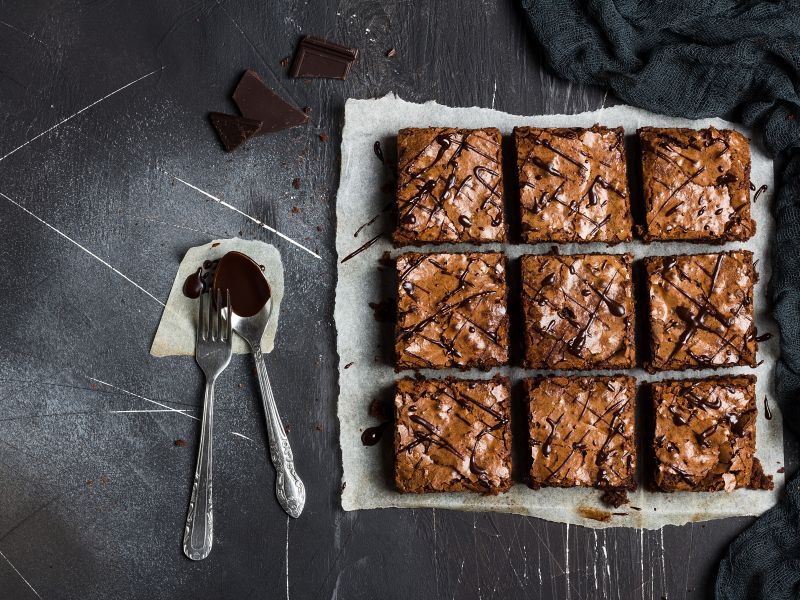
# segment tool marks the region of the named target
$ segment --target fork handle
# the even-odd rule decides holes
[[[211,551],[213,540],[212,483],[212,452],[213,406],[215,379],[206,378],[200,441],[194,480],[186,523],[183,544],[183,551],[190,560],[201,560],[206,558]]]
[[[304,507],[306,496],[305,488],[295,469],[293,455],[288,438],[279,415],[275,399],[271,387],[262,352],[256,343],[253,347],[253,352],[264,408],[271,460],[276,471],[276,495],[279,503],[288,515],[294,518],[299,517]]]

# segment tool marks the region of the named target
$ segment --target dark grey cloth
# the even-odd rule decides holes
[[[691,118],[721,116],[736,119],[762,133],[759,141],[772,156],[786,159],[774,208],[777,222],[770,296],[780,331],[781,358],[777,370],[777,395],[787,423],[800,432],[800,150],[800,74],[800,2],[777,2],[722,0],[637,1],[631,0],[520,0],[551,67],[563,77],[576,82],[608,86],[624,102],[659,113]],[[786,500],[761,517],[732,544],[720,567],[716,588],[718,600],[800,600],[800,477],[787,486]]]

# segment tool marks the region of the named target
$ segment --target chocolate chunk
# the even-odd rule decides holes
[[[263,121],[215,112],[209,113],[209,118],[219,137],[226,151],[231,152],[239,146],[245,141],[258,133]]]
[[[301,111],[291,106],[268,87],[263,81],[258,74],[251,70],[247,70],[242,77],[233,94],[233,98],[239,109],[245,117],[262,121],[261,127],[258,131],[257,135],[279,131],[307,123],[309,117]]]
[[[345,79],[349,73],[350,69],[358,54],[356,49],[345,47],[314,36],[305,36],[301,41],[296,52],[290,73],[290,77],[301,78],[322,78]]]

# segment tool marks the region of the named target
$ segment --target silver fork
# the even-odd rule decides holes
[[[224,308],[230,305],[230,292],[226,289],[226,301],[223,306],[221,290],[216,290],[216,302],[211,302],[211,296],[208,292],[201,296],[198,320],[196,343],[196,360],[206,377],[200,444],[183,541],[183,550],[188,559],[199,560],[206,558],[211,551],[213,540],[212,487],[212,443],[214,386],[217,378],[230,362],[232,351],[232,331],[230,318],[224,318],[227,313]]]

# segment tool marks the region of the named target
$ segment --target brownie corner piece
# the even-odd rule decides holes
[[[514,131],[519,179],[521,234],[524,242],[604,242],[611,244],[632,240],[632,221],[628,191],[623,129],[595,125],[590,128],[550,128],[516,127]]]
[[[628,368],[635,367],[634,308],[632,277],[632,256],[628,254],[601,254],[551,255],[526,255],[521,258],[522,280],[522,303],[525,349],[525,366],[529,368],[574,369],[578,370]]]
[[[401,493],[472,491],[491,494],[507,491],[511,486],[510,384],[505,377],[496,376],[488,380],[430,379],[399,379],[396,384],[395,407],[395,434],[394,441],[395,463],[394,475],[396,488]]]
[[[392,239],[396,246],[462,242],[481,243],[506,241],[505,208],[502,175],[501,134],[497,128],[465,129],[431,127],[401,129],[397,137],[398,158],[396,199],[398,216]]]
[[[397,258],[398,297],[395,338],[396,364],[397,369],[442,368],[470,368],[487,369],[508,363],[509,351],[506,272],[506,257],[501,253],[406,253]]]
[[[650,385],[655,416],[654,421],[653,452],[654,458],[653,484],[659,491],[727,491],[752,485],[756,436],[756,424],[755,377],[750,375],[741,376],[730,375],[698,379],[670,380],[655,382]]]
[[[647,367],[649,371],[713,368],[742,365],[755,366],[758,342],[754,319],[754,283],[758,280],[750,251],[728,251],[721,253],[651,257],[645,259],[648,283],[650,334],[650,355]]]
[[[634,377],[621,375],[608,376],[543,376],[525,380],[524,385],[528,410],[529,445],[532,459],[529,486],[535,489],[542,487],[593,487],[609,490],[632,490],[636,488],[635,477],[636,464],[635,419],[636,386]]]
[[[662,240],[675,240],[712,243],[747,240],[754,235],[756,226],[751,216],[750,187],[750,153],[748,139],[736,130],[719,130],[713,127],[700,130],[680,128],[659,128],[645,127],[638,130],[641,152],[646,224],[644,235],[645,241]]]

